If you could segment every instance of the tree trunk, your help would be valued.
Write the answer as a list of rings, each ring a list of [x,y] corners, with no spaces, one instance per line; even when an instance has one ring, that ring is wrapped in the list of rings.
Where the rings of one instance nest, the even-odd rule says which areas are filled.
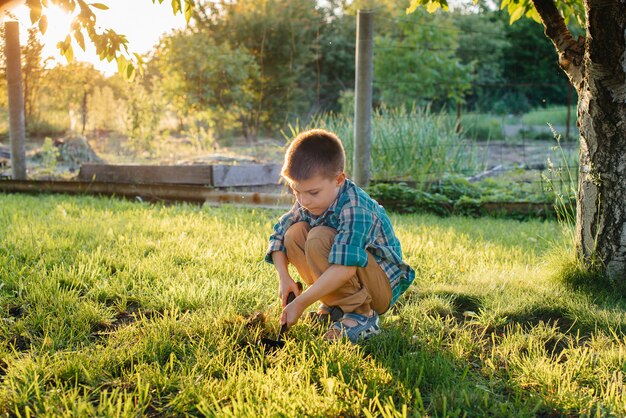
[[[576,247],[579,257],[590,265],[604,270],[613,282],[620,285],[626,285],[626,3],[622,1],[587,0],[585,4],[587,21],[586,41],[583,64],[584,74],[582,82],[577,88],[579,96],[578,113],[578,123],[580,130],[580,169],[577,205],[576,234]]]

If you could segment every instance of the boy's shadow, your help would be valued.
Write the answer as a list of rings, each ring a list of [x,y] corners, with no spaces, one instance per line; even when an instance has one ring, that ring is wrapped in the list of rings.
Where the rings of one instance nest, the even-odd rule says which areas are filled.
[[[531,335],[533,331],[542,328],[554,331],[542,341],[546,354],[551,361],[561,361],[562,353],[575,341],[582,343],[590,339],[595,332],[601,331],[608,335],[624,336],[626,328],[626,304],[623,299],[608,292],[600,293],[593,303],[596,309],[607,310],[606,314],[621,313],[611,324],[579,320],[566,303],[556,305],[536,303],[517,311],[513,310],[502,313],[506,320],[493,323],[480,320],[479,315],[486,311],[484,300],[481,296],[451,291],[438,291],[418,295],[420,299],[433,296],[452,301],[452,311],[445,314],[435,311],[430,314],[434,323],[441,321],[450,323],[438,329],[426,321],[416,327],[404,319],[401,305],[385,315],[401,319],[383,322],[384,333],[363,344],[365,355],[387,369],[408,393],[419,393],[421,413],[438,415],[448,408],[457,407],[469,416],[491,415],[500,407],[505,408],[509,399],[533,409],[538,415],[555,416],[566,416],[572,412],[563,408],[557,399],[551,399],[538,392],[521,388],[505,371],[495,372],[484,372],[493,366],[488,364],[489,352],[496,344],[502,344],[514,334]],[[474,352],[467,356],[456,355],[452,346],[468,335],[463,336],[463,329],[471,331],[474,347]],[[446,328],[453,331],[447,335],[441,335]],[[475,389],[484,386],[488,391]],[[492,410],[484,404],[490,402]],[[397,402],[406,401],[398,397]],[[424,331],[421,327],[433,329]]]

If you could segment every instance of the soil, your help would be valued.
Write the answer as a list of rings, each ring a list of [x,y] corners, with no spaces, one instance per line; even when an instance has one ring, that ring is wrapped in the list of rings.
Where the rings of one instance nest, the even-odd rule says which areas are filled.
[[[549,158],[553,162],[560,162],[563,158],[561,152],[564,152],[568,161],[574,161],[577,159],[578,147],[578,142],[573,142],[561,143],[561,150],[557,147],[554,140],[529,140],[515,143],[507,141],[493,141],[476,144],[476,150],[478,158],[483,159],[485,168],[490,168],[501,166],[505,169],[518,168],[545,169]]]

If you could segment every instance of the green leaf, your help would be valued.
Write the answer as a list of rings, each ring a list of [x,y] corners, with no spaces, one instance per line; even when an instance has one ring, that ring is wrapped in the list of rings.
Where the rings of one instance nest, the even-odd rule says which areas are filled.
[[[181,5],[180,0],[172,0],[172,7],[173,13],[174,15],[178,14],[181,10]]]
[[[411,0],[411,2],[410,6],[406,9],[406,13],[409,14],[414,13],[417,8],[420,4],[419,0]]]
[[[110,8],[106,5],[101,3],[91,3],[90,6],[91,6],[98,9],[103,10],[107,10]]]
[[[430,13],[435,13],[441,6],[441,4],[437,2],[433,1],[430,1],[426,6],[427,11]]]
[[[70,63],[73,61],[74,57],[73,49],[71,45],[72,44],[66,44],[66,48],[63,54],[67,61]]]
[[[135,68],[133,64],[131,63],[130,62],[127,66],[126,71],[126,76],[129,81],[131,81],[134,79],[135,73]]]
[[[74,33],[74,37],[79,45],[84,52],[85,50],[85,42],[84,37],[81,31],[75,31]]]
[[[539,14],[534,7],[532,7],[526,12],[525,16],[533,20],[538,23],[542,23],[541,18]],[[569,20],[567,17],[565,20],[567,25]]]
[[[188,24],[192,16],[193,8],[193,1],[189,0],[185,0],[185,19]]]
[[[48,23],[47,16],[44,15],[40,17],[39,24],[39,29],[42,35],[45,35],[48,25]]]
[[[116,60],[118,68],[118,73],[123,74],[125,73],[128,62],[126,58],[123,56],[121,55],[116,58]]]
[[[510,24],[514,24],[513,23],[521,18],[524,12],[524,9],[522,5],[517,5],[517,7],[511,7],[512,3],[509,7],[510,20]]]

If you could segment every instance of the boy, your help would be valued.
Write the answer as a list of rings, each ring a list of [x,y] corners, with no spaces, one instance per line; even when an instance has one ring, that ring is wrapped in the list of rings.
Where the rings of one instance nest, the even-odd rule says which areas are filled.
[[[342,144],[337,136],[325,130],[316,129],[300,133],[287,148],[281,174],[293,191],[296,201],[292,209],[282,216],[274,228],[265,260],[274,264],[279,277],[283,310],[280,323],[292,327],[307,307],[319,300],[322,304],[312,317],[322,322],[334,320],[324,338],[332,341],[346,336],[354,343],[380,333],[379,315],[387,311],[414,280],[415,272],[402,260],[401,247],[384,209],[345,176],[344,172],[345,154]],[[288,272],[288,263],[293,264],[308,288],[302,293]],[[291,291],[298,296],[288,305],[287,296]]]

